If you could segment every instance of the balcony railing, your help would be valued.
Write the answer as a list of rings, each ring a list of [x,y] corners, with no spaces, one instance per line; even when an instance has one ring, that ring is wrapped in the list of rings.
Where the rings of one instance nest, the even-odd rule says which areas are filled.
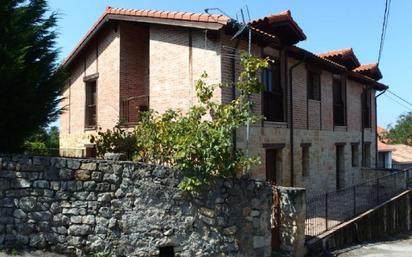
[[[139,119],[139,113],[142,111],[146,111],[148,110],[149,102],[149,97],[146,95],[141,95],[139,96],[127,97],[121,98],[120,107],[120,123],[127,126],[136,124]]]

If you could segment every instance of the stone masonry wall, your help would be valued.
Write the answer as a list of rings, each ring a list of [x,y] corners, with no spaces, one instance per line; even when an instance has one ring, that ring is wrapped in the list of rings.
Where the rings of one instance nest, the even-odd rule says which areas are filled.
[[[70,255],[84,256],[90,253],[109,253],[115,256],[158,256],[162,247],[173,247],[176,256],[270,256],[271,232],[270,222],[272,202],[272,191],[270,186],[265,183],[243,179],[217,180],[200,192],[191,194],[185,193],[177,188],[180,178],[178,172],[162,167],[130,162],[116,162],[78,159],[0,155],[0,248],[12,248],[25,247],[37,249],[46,249]]]

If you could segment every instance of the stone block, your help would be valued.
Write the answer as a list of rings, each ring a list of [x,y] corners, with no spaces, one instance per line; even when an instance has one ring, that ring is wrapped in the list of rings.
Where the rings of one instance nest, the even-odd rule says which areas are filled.
[[[82,163],[80,167],[82,169],[86,170],[93,171],[97,169],[97,164],[94,162],[90,162],[88,163]]]
[[[76,170],[75,173],[75,178],[76,180],[85,181],[90,179],[90,170],[82,169],[78,170]]]

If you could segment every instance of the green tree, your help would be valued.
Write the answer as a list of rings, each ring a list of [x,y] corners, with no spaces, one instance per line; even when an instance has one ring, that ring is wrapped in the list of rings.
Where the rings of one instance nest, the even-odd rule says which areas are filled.
[[[244,127],[248,123],[255,123],[263,117],[251,113],[252,105],[250,98],[253,94],[260,93],[263,87],[259,80],[260,71],[268,66],[270,59],[262,59],[244,54],[241,58],[243,69],[238,80],[234,85],[238,91],[237,97],[228,103],[213,102],[213,95],[216,87],[232,86],[230,85],[210,85],[205,82],[208,76],[205,72],[195,85],[198,100],[198,104],[194,105],[185,113],[170,109],[161,114],[151,110],[140,114],[141,119],[137,124],[132,134],[118,127],[91,137],[91,142],[96,143],[99,154],[109,151],[115,152],[134,153],[134,160],[174,167],[183,173],[183,179],[179,185],[183,190],[192,191],[203,185],[208,184],[212,176],[230,177],[243,172],[260,161],[258,157],[246,155],[241,149],[234,149],[233,140],[233,133],[236,129]]]
[[[183,172],[184,177],[180,185],[182,189],[190,191],[208,183],[212,176],[230,177],[243,172],[253,165],[259,162],[259,158],[245,155],[241,149],[234,149],[232,137],[234,131],[239,128],[244,127],[248,122],[253,123],[263,118],[251,112],[252,104],[250,100],[251,95],[260,92],[263,88],[259,80],[260,71],[268,66],[269,59],[261,59],[247,55],[242,55],[241,61],[243,69],[238,80],[235,85],[239,93],[237,98],[226,104],[217,103],[213,101],[213,92],[216,87],[223,87],[223,85],[209,85],[205,83],[206,73],[195,84],[199,104],[192,107],[184,114],[174,110],[167,110],[162,116],[152,111],[142,114],[142,119],[135,128],[138,150],[137,160],[172,166]]]
[[[58,153],[59,143],[59,131],[57,127],[54,126],[48,129],[44,128],[38,129],[35,133],[30,136],[24,143],[24,149],[26,153],[37,155],[55,155]]]
[[[58,50],[55,46],[57,34],[55,30],[57,18],[57,14],[53,12],[49,15],[46,0],[0,0],[0,109],[0,152],[14,152],[22,150],[24,141],[51,121],[55,120],[59,112],[58,106],[65,79],[64,72],[58,67]]]
[[[395,126],[389,128],[389,130],[386,134],[387,140],[388,138],[389,143],[394,144],[403,144],[412,145],[412,112],[408,113],[400,116],[397,121],[395,125]]]

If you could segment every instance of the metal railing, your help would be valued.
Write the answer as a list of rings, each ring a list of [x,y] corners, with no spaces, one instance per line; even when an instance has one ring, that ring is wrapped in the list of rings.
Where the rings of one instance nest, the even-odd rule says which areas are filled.
[[[412,181],[412,171],[398,171],[391,174],[356,185],[333,192],[315,196],[308,200],[306,204],[306,210],[305,233],[307,240],[317,236],[358,215],[386,201],[407,189],[407,183]]]

